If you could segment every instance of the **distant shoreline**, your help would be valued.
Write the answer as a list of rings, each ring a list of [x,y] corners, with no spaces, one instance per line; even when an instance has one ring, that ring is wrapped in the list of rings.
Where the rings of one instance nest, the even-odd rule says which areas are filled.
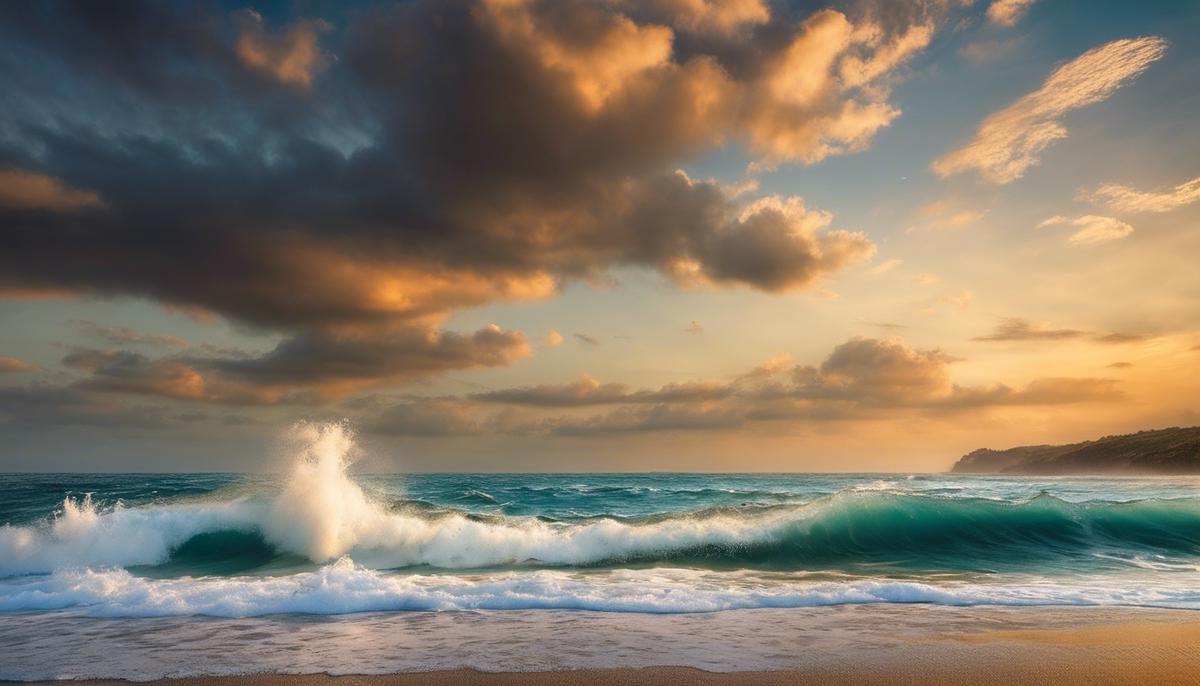
[[[1163,429],[1140,431],[1136,433],[1106,436],[1093,440],[1061,445],[1028,445],[999,450],[983,448],[964,455],[949,469],[952,474],[990,474],[1010,476],[1180,476],[1200,474],[1200,427],[1171,427]]]

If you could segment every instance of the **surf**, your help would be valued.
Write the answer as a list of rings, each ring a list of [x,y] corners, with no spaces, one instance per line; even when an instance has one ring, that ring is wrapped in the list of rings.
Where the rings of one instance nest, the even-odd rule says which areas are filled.
[[[101,505],[88,495],[66,498],[59,510],[38,524],[0,526],[0,577],[84,569],[128,569],[147,576],[220,575],[312,570],[345,557],[369,569],[581,568],[675,566],[716,569],[847,570],[870,567],[938,572],[1036,570],[1057,565],[1104,570],[1153,565],[1194,565],[1200,554],[1200,501],[1190,498],[1068,502],[1046,494],[1018,501],[909,492],[889,482],[847,488],[806,502],[712,507],[634,517],[592,513],[574,520],[482,513],[372,492],[350,474],[357,451],[352,432],[342,424],[299,424],[290,433],[291,463],[270,492],[217,491],[205,498],[128,507],[121,502]],[[487,503],[478,489],[466,490],[472,502]]]

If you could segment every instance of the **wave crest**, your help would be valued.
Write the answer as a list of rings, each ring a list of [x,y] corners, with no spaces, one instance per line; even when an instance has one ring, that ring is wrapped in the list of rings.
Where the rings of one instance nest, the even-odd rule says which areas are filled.
[[[355,447],[351,435],[341,425],[303,425],[296,428],[297,450],[291,473],[276,496],[129,508],[118,505],[103,511],[88,497],[65,501],[61,513],[41,526],[0,528],[0,575],[8,576],[76,568],[168,565],[177,574],[235,573],[258,568],[283,555],[299,556],[317,564],[349,555],[357,562],[376,569],[424,566],[459,569],[520,565],[549,567],[669,564],[727,568],[750,567],[795,570],[861,563],[927,570],[970,571],[1020,567],[1031,562],[1085,557],[1095,564],[1137,566],[1145,558],[1200,555],[1200,500],[1145,500],[1126,503],[1070,503],[1045,495],[1023,502],[944,497],[883,490],[851,490],[805,504],[730,508],[634,520],[605,517],[569,523],[529,517],[476,516],[463,511],[436,509],[412,501],[393,506],[370,497],[346,472]]]

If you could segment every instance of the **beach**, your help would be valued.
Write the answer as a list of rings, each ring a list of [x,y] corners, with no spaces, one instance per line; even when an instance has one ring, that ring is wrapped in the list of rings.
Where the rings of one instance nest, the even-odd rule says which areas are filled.
[[[652,616],[623,613],[501,613],[391,616],[389,631],[359,621],[337,641],[330,632],[318,637],[313,628],[348,627],[331,618],[298,625],[276,635],[273,645],[279,659],[267,670],[238,673],[237,634],[226,637],[232,652],[189,646],[180,631],[161,624],[143,628],[141,638],[108,636],[95,623],[78,636],[79,653],[61,654],[65,665],[86,654],[93,670],[110,654],[136,674],[206,673],[210,675],[153,681],[174,686],[357,686],[597,684],[700,685],[821,684],[1194,684],[1200,671],[1200,617],[1191,611],[1126,608],[962,608],[888,605],[789,610],[755,610],[696,615]],[[406,653],[408,669],[380,671],[379,653]],[[282,629],[289,619],[277,618],[242,627],[244,635]],[[198,634],[231,631],[231,625],[196,618],[190,629]],[[452,625],[475,634],[476,640],[461,640],[446,629]],[[14,645],[17,650],[37,651],[37,645]],[[87,680],[89,684],[115,684],[123,681]],[[422,632],[427,640],[413,643],[414,634]],[[428,642],[439,633],[446,643]],[[452,656],[434,650],[457,650]],[[248,647],[262,656],[260,645]]]
[[[340,451],[329,451],[324,462],[299,461],[287,476],[199,475],[6,475],[0,547],[0,678],[16,681],[105,679],[252,678],[325,674],[465,683],[530,683],[568,673],[574,682],[693,683],[700,679],[807,679],[815,683],[994,682],[1126,682],[1150,673],[1153,683],[1188,682],[1200,671],[1200,594],[1195,583],[1200,555],[1200,507],[1194,480],[1141,478],[1023,478],[952,475],[492,475],[486,474],[350,475]]]

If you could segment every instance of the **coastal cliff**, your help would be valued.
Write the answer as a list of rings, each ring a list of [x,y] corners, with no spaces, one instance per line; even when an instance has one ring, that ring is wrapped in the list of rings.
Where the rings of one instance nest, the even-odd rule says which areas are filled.
[[[1042,475],[1096,474],[1200,474],[1200,427],[1172,427],[1166,429],[1143,431],[1132,434],[1108,436],[1096,440],[1064,445],[1040,445],[1016,447],[1004,450],[978,449],[964,456],[951,468],[952,473],[1032,474]]]

